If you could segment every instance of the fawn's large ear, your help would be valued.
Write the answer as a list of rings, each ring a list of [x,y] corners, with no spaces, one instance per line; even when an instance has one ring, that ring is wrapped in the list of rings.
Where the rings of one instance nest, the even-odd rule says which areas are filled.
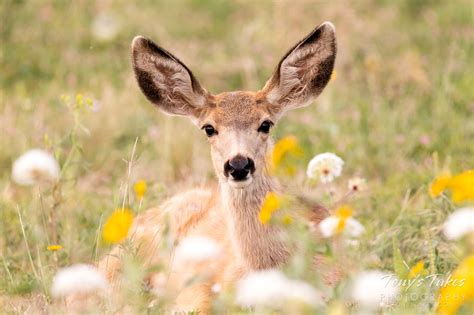
[[[330,79],[334,66],[336,54],[336,46],[335,29],[332,23],[326,22],[315,29],[305,38],[299,42],[283,57],[275,71],[262,90],[262,94],[277,112],[283,112],[287,110],[309,105],[312,100],[320,94]]]
[[[199,117],[200,113],[205,106],[210,95],[206,90],[201,87],[190,70],[180,61],[170,53],[158,46],[150,40],[140,36],[136,36],[132,43],[132,63],[136,78],[141,89],[150,102],[155,104],[167,114],[189,116],[193,118]]]

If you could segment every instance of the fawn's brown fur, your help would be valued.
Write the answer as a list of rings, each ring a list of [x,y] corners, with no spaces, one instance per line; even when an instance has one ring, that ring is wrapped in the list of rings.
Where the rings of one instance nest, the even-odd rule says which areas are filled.
[[[277,181],[269,175],[266,159],[274,144],[262,124],[274,125],[287,110],[308,105],[321,92],[328,82],[332,73],[336,54],[335,29],[331,23],[325,22],[294,46],[283,58],[264,88],[257,92],[228,92],[212,95],[202,88],[188,68],[175,57],[149,40],[142,37],[136,37],[132,44],[132,63],[139,86],[148,99],[167,114],[187,116],[200,128],[204,128],[209,136],[213,164],[219,181],[219,189],[194,189],[180,194],[170,199],[158,208],[153,208],[136,218],[130,237],[140,250],[148,265],[156,264],[162,259],[159,254],[160,237],[166,214],[171,218],[171,232],[177,242],[190,235],[205,236],[221,245],[222,251],[217,260],[184,265],[177,262],[172,263],[166,290],[176,292],[176,309],[184,311],[195,310],[207,312],[213,295],[211,287],[214,283],[231,284],[250,271],[282,266],[291,254],[282,240],[278,227],[260,224],[258,214],[266,194],[280,189]],[[121,268],[120,251],[118,247],[100,262],[99,269],[113,279]],[[195,274],[206,274],[205,280],[186,287],[186,281]],[[157,282],[156,275],[151,274],[149,279],[152,286]],[[235,168],[237,155],[244,164]],[[241,169],[240,177],[234,177],[233,170]]]

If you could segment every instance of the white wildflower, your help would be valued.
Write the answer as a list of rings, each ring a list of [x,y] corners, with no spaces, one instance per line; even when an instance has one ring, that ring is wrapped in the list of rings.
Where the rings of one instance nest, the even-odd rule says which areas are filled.
[[[199,236],[188,236],[180,241],[176,249],[175,254],[175,259],[178,263],[182,263],[191,261],[198,262],[202,261],[215,259],[221,252],[221,246],[214,240],[207,237]]]
[[[87,293],[107,289],[108,285],[106,278],[94,266],[82,264],[77,264],[66,268],[60,269],[54,277],[51,292],[54,297],[64,297],[76,293]]]
[[[352,299],[358,303],[362,307],[368,309],[374,309],[391,305],[396,301],[399,290],[399,286],[397,286],[398,281],[394,275],[377,270],[373,270],[371,271],[365,271],[360,273],[354,278],[351,289],[351,293]]]
[[[348,182],[348,189],[351,191],[355,192],[359,192],[364,191],[367,187],[366,179],[358,177],[353,177],[355,178],[351,178]]]
[[[309,162],[307,170],[307,175],[309,178],[318,179],[323,183],[328,183],[333,181],[337,177],[341,174],[344,162],[341,158],[336,155],[332,153],[323,153],[317,155]]]
[[[40,149],[32,149],[22,155],[13,163],[12,172],[12,178],[18,185],[32,185],[41,181],[56,181],[59,179],[60,169],[59,165],[55,158],[49,153]]]
[[[456,240],[461,238],[465,235],[474,232],[474,208],[470,207],[465,207],[456,210],[456,211],[449,215],[443,226],[443,232],[446,237],[451,240]]]
[[[92,34],[97,40],[102,41],[110,41],[114,39],[117,35],[119,31],[120,26],[118,20],[113,14],[103,13],[96,16],[93,21],[91,29]]]
[[[322,298],[320,293],[313,287],[307,283],[302,281],[289,279],[280,271],[273,269],[251,272],[237,283],[236,292],[236,302],[243,307],[260,306],[274,307],[278,308],[283,306],[285,302],[292,301],[302,302],[306,304],[314,306],[322,304]]]
[[[351,217],[346,218],[340,217],[336,215],[332,215],[322,220],[319,224],[319,228],[323,236],[327,238],[331,237],[337,234],[343,234],[350,237],[358,237],[365,232],[365,228],[360,222],[355,219]]]

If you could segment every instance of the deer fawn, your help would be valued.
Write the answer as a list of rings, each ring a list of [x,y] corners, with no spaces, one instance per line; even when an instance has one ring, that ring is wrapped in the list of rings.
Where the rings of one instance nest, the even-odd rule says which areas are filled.
[[[173,197],[158,208],[150,209],[136,219],[131,237],[150,266],[159,262],[159,232],[164,223],[163,217],[165,213],[171,217],[171,232],[177,243],[186,236],[204,236],[217,242],[222,248],[219,258],[210,262],[184,265],[177,262],[172,263],[167,289],[176,292],[175,309],[182,311],[198,310],[202,312],[208,312],[213,293],[211,287],[214,283],[231,284],[250,271],[282,266],[291,254],[281,239],[278,227],[262,225],[257,217],[266,194],[280,189],[277,181],[269,175],[266,158],[274,145],[269,135],[271,129],[286,111],[308,105],[320,94],[330,79],[334,66],[336,53],[335,28],[330,22],[325,22],[312,31],[309,35],[299,42],[285,55],[264,87],[259,92],[237,91],[212,95],[200,85],[190,70],[177,58],[148,39],[139,36],[134,38],[132,45],[132,64],[139,86],[149,101],[168,114],[189,117],[209,138],[212,160],[219,183],[219,190],[193,189]],[[118,247],[99,263],[99,268],[112,280],[122,265]],[[206,280],[188,286],[184,285],[189,277],[200,273],[206,273]],[[153,286],[155,274],[148,277]]]

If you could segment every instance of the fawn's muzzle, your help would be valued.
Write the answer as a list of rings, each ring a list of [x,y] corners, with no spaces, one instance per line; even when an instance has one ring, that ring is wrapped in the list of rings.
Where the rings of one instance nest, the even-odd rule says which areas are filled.
[[[238,155],[228,161],[224,165],[224,173],[228,178],[229,174],[235,181],[241,181],[246,180],[249,173],[253,173],[255,170],[255,165],[252,159],[244,157],[242,155]]]

